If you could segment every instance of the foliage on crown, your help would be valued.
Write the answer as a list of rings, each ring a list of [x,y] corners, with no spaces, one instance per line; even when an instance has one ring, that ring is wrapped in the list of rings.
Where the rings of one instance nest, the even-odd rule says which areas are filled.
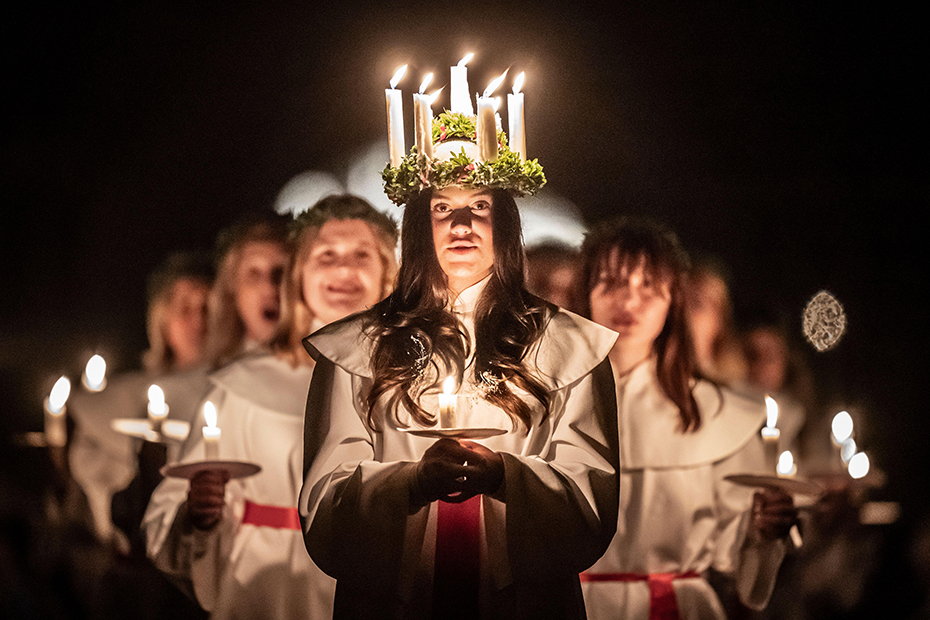
[[[497,159],[489,162],[477,162],[467,155],[463,147],[459,153],[453,153],[447,161],[429,160],[419,153],[415,145],[396,168],[388,164],[382,173],[385,193],[392,202],[402,207],[428,187],[439,189],[454,185],[470,188],[485,187],[506,189],[516,196],[534,195],[547,183],[542,167],[536,159],[522,161],[519,154],[510,150],[504,132],[498,131],[499,150]],[[432,140],[434,144],[457,140],[462,141],[476,142],[476,118],[467,115],[445,111],[432,122]]]

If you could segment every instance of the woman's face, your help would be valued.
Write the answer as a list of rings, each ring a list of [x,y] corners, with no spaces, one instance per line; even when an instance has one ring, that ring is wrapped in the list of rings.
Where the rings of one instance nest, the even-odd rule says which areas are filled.
[[[287,256],[282,245],[274,242],[253,241],[243,244],[235,278],[235,292],[236,308],[245,327],[247,339],[260,344],[267,344],[271,339],[278,324],[280,313],[279,291],[287,260]]]
[[[608,255],[590,295],[591,320],[618,332],[619,336],[616,347],[622,347],[627,354],[645,357],[650,353],[654,342],[664,327],[671,301],[670,287],[668,280],[658,280],[645,267],[644,261],[621,260],[619,250],[614,248]]]
[[[470,190],[454,186],[434,192],[430,202],[430,211],[435,251],[440,266],[447,277],[450,290],[456,294],[481,280],[491,272],[494,262],[492,227],[493,205],[490,191],[484,189]]]
[[[382,299],[382,285],[384,274],[384,266],[378,251],[378,241],[370,226],[362,220],[330,220],[321,227],[315,238],[309,255],[301,268],[302,291],[304,302],[310,309],[317,320],[325,324],[363,310]]]
[[[176,281],[172,286],[165,313],[165,334],[168,346],[173,353],[175,366],[179,369],[190,367],[200,361],[206,332],[207,299],[210,287],[203,281],[192,278],[183,278]]]

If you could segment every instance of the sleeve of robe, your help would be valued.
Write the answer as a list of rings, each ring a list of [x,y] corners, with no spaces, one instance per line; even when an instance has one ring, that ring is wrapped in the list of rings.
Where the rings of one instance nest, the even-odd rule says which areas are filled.
[[[156,488],[149,502],[142,525],[145,534],[147,553],[155,565],[174,583],[189,595],[195,597],[199,604],[208,611],[214,607],[221,577],[223,573],[241,517],[241,512],[233,509],[237,503],[235,482],[227,484],[226,503],[221,520],[213,529],[206,531],[195,529],[187,517],[187,498],[189,480],[166,477]],[[202,435],[198,430],[206,424],[201,411],[192,423],[192,430],[183,446],[179,462],[191,462],[205,459]],[[214,390],[206,398],[221,408],[223,400],[223,390]]]
[[[618,504],[618,450],[614,388],[609,363],[604,360],[595,370],[554,392],[548,425],[555,427],[544,451],[537,455],[504,454],[505,479],[501,489],[492,498],[504,511],[485,508],[485,527],[491,551],[501,547],[505,557],[491,559],[492,566],[503,559],[514,581],[526,577],[538,579],[551,575],[577,574],[598,559],[610,542],[616,528]],[[334,578],[377,583],[398,570],[405,540],[423,540],[429,507],[415,507],[415,461],[379,462],[372,431],[366,426],[361,382],[365,381],[320,356],[311,385],[305,421],[304,482],[299,504],[307,548],[316,564]]]
[[[719,541],[716,547],[715,568],[734,577],[739,598],[745,605],[753,609],[760,610],[766,606],[772,593],[780,566],[785,556],[786,546],[784,540],[759,541],[747,536],[754,490],[722,480],[725,476],[763,470],[765,459],[761,438],[755,436],[740,450],[715,465],[719,513]]]

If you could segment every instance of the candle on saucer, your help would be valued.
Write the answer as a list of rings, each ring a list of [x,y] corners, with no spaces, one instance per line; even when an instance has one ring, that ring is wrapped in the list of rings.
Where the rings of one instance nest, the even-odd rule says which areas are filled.
[[[202,428],[204,443],[204,454],[205,460],[219,460],[219,447],[221,435],[221,430],[217,425],[217,412],[215,407],[211,401],[205,401],[203,408],[204,419],[207,425]]]
[[[71,384],[66,377],[62,376],[56,381],[49,395],[45,400],[44,405],[45,414],[44,421],[46,444],[50,447],[64,447],[67,442],[66,411],[66,402],[70,394]]]
[[[778,448],[780,432],[776,427],[778,415],[778,406],[776,401],[768,395],[765,398],[767,418],[766,426],[762,428],[761,434],[763,440],[766,460],[773,468],[777,465],[779,453]]]
[[[455,380],[453,376],[448,376],[443,383],[443,393],[439,395],[439,420],[441,428],[455,428],[456,422],[456,407],[457,395],[453,393],[455,386]]]
[[[154,432],[161,434],[161,430],[162,424],[167,417],[169,412],[169,408],[165,401],[164,391],[158,385],[152,384],[148,390],[148,398],[149,400],[147,408],[148,418]]]

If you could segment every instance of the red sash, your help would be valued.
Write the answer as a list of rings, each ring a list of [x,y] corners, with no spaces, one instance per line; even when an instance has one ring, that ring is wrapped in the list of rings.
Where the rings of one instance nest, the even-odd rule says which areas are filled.
[[[433,617],[446,619],[459,618],[477,618],[479,613],[480,555],[480,529],[481,495],[457,504],[439,501],[438,512],[433,595]]]
[[[288,507],[257,504],[246,500],[242,523],[246,524],[283,529],[301,530],[301,526],[297,507]]]
[[[581,582],[594,582],[615,581],[622,582],[647,581],[650,593],[650,607],[649,616],[650,620],[679,620],[680,616],[676,598],[672,582],[677,579],[700,578],[699,574],[693,571],[682,573],[651,573],[647,574],[627,573],[580,573]]]

